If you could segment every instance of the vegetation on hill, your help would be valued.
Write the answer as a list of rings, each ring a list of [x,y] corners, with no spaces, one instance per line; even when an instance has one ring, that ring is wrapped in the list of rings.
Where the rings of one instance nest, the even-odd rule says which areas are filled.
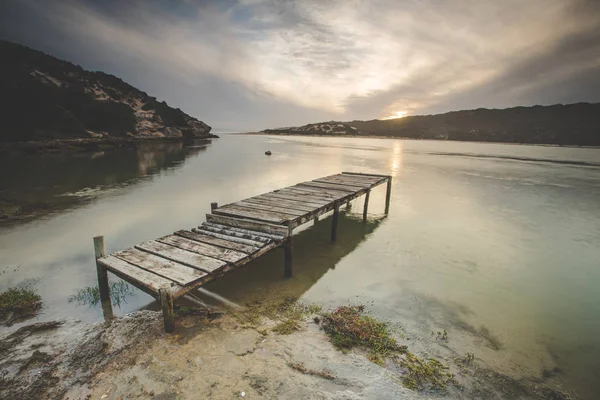
[[[566,105],[519,107],[504,109],[481,109],[451,112],[443,114],[420,116],[410,116],[398,119],[323,123],[304,126],[345,124],[357,129],[355,134],[365,135],[419,139],[427,139],[542,144],[600,146],[600,103],[578,103]],[[283,134],[287,133],[300,134],[340,135],[326,130],[308,130],[302,127],[265,130],[265,133]]]
[[[2,121],[0,132],[0,142],[30,141],[35,140],[114,137],[147,138],[170,137],[209,137],[210,127],[178,109],[170,107],[112,75],[87,71],[78,66],[24,46],[0,40],[0,56],[3,61],[0,65],[0,114]]]

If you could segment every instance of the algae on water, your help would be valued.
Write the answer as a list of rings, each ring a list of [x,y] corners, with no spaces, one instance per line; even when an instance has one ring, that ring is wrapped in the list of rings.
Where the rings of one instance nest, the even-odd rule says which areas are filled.
[[[100,303],[100,295],[98,286],[89,286],[78,290],[72,295],[68,297],[68,302],[75,302],[81,305],[95,306]],[[114,306],[120,307],[121,303],[126,303],[128,297],[132,296],[134,293],[133,287],[124,281],[117,281],[115,282],[109,282],[110,295],[112,304]]]

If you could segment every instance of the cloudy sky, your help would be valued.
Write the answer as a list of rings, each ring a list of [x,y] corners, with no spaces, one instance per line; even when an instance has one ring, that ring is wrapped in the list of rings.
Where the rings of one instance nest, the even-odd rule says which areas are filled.
[[[244,131],[330,120],[372,119],[484,107],[495,108],[525,105],[600,101],[600,0],[214,0],[103,0],[7,0],[0,2],[0,38],[24,44],[91,69],[115,74],[129,83],[208,123],[217,131]]]

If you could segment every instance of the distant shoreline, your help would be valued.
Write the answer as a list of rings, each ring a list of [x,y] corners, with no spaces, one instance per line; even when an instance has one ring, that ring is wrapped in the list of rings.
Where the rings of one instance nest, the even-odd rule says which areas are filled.
[[[32,154],[49,153],[56,154],[72,152],[98,151],[113,148],[134,146],[140,143],[149,142],[177,142],[189,140],[208,140],[220,137],[212,133],[205,137],[189,138],[163,137],[127,138],[86,138],[64,139],[54,139],[46,141],[12,142],[6,142],[0,143],[0,154],[12,153],[17,154]]]
[[[446,142],[467,143],[499,144],[502,145],[523,145],[549,147],[579,148],[600,149],[600,146],[570,145],[563,145],[547,143],[529,143],[507,142],[483,141],[470,141],[462,140],[440,139],[421,139],[405,137],[395,136],[365,135],[340,135],[318,134],[290,133],[281,133],[251,132],[234,132],[232,133],[225,133],[231,135],[254,135],[277,136],[289,136],[322,137],[347,138],[360,138],[383,139],[401,140],[420,141]]]

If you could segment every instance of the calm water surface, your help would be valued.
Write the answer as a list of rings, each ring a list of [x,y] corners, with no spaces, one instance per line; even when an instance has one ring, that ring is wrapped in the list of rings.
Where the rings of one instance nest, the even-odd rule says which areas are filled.
[[[331,307],[348,302],[369,304],[374,313],[401,324],[413,347],[427,347],[424,337],[437,330],[448,329],[450,345],[459,355],[471,352],[492,367],[512,376],[542,376],[543,371],[559,368],[553,382],[592,400],[600,395],[600,150],[490,144],[347,138],[313,138],[225,135],[206,146],[186,147],[179,143],[157,144],[84,156],[25,156],[6,158],[0,162],[0,195],[6,198],[48,202],[53,212],[34,221],[0,228],[0,290],[33,278],[45,305],[39,321],[70,316],[93,322],[103,317],[100,309],[68,302],[68,297],[81,287],[96,285],[92,237],[104,234],[107,251],[115,251],[181,229],[200,225],[214,200],[223,204],[303,181],[343,171],[357,171],[390,174],[394,177],[390,216],[383,218],[385,187],[376,188],[370,199],[371,221],[366,225],[361,224],[362,198],[353,202],[351,209],[342,214],[337,244],[328,243],[329,219],[323,220],[299,233],[295,242],[294,279],[283,280],[282,254],[277,250],[205,288],[242,305],[267,294],[287,293]],[[153,306],[153,298],[137,290],[115,311],[120,314]],[[445,350],[428,347],[430,353]]]

